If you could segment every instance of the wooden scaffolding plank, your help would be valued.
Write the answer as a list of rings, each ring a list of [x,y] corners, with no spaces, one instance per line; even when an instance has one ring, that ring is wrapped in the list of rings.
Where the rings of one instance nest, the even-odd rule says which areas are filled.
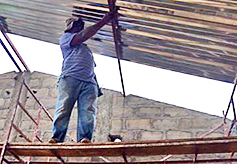
[[[161,161],[151,161],[135,162],[129,162],[129,164],[183,164],[187,163],[192,164],[194,163],[193,160],[173,160],[171,161],[165,161],[167,162]],[[196,160],[195,163],[215,163],[232,162],[236,162],[237,160],[236,158],[233,158],[229,159],[212,159],[200,160]],[[105,163],[108,164],[124,164],[124,162],[107,162]],[[32,164],[43,164],[48,163],[44,161],[45,162],[29,162]],[[97,164],[104,163],[106,162],[98,162],[92,161],[94,162],[89,162],[87,161],[86,163],[90,163]],[[51,164],[60,164],[63,162],[49,162]],[[22,164],[19,162],[10,162],[8,163],[15,164]],[[75,164],[75,162],[67,162],[65,163],[70,164]],[[84,163],[86,162],[76,162],[77,163]]]
[[[120,156],[124,154],[128,156],[138,156],[161,155],[174,154],[178,155],[183,154],[195,154],[224,153],[228,153],[237,152],[237,137],[232,137],[230,138],[225,137],[221,138],[217,138],[195,139],[171,140],[151,141],[145,141],[125,143],[91,143],[87,144],[75,143],[59,143],[55,144],[47,143],[10,143],[7,149],[20,156],[54,156],[53,152],[60,156],[73,157],[98,156]],[[0,144],[1,150],[3,146],[3,142]]]

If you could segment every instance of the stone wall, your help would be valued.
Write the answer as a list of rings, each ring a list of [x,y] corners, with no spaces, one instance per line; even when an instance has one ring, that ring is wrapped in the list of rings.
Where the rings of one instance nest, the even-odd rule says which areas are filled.
[[[124,141],[145,140],[159,140],[185,138],[196,138],[213,128],[222,122],[222,118],[168,104],[139,97],[133,95],[129,95],[124,98],[121,93],[111,90],[103,89],[104,95],[98,99],[98,105],[96,130],[93,139],[94,142],[107,142],[107,138],[108,134],[122,135]],[[4,74],[0,75],[0,143],[5,140],[12,112],[15,107],[15,104],[17,96],[17,91],[21,81],[21,77],[25,75],[26,82],[30,87],[32,89],[33,93],[51,114],[53,116],[57,95],[57,91],[56,87],[57,83],[57,77],[55,76],[37,72],[22,74],[14,72]],[[39,118],[38,114],[40,113],[39,132],[38,130],[39,137],[43,142],[47,142],[51,136],[52,122],[46,114],[39,106],[31,94],[27,91],[27,95],[20,99],[26,110],[32,115],[35,120]],[[18,111],[16,124],[32,141],[36,126],[25,113]],[[68,132],[75,140],[76,138],[76,127],[77,109],[73,110],[70,122]],[[25,142],[25,140],[20,134],[13,131],[12,134],[11,141],[21,142]],[[220,137],[225,135],[223,129],[220,129],[210,135],[210,137]],[[73,142],[70,138],[66,137],[66,142]],[[88,161],[88,157],[82,160],[84,161]],[[131,157],[130,161],[135,160]]]
[[[105,96],[100,99],[100,108],[98,114],[98,119],[96,135],[97,134],[96,140],[101,141],[105,141],[108,133],[114,134],[118,134],[124,137],[124,141],[145,140],[162,140],[166,139],[189,138],[193,138],[198,137],[211,129],[212,129],[222,122],[222,118],[191,110],[155,101],[131,95],[129,95],[125,98],[123,98],[121,93],[105,90]],[[209,135],[212,137],[220,137],[224,135],[223,128]]]
[[[11,116],[12,109],[14,109],[14,100],[16,92],[16,88],[18,81],[18,74],[14,72],[9,73],[0,75],[0,137],[1,141],[3,141],[6,133],[7,132],[6,127],[8,127]]]

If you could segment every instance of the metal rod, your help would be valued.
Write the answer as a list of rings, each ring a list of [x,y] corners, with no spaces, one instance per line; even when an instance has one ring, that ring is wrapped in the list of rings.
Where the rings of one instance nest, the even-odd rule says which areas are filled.
[[[232,103],[233,95],[234,95],[237,83],[237,81],[236,79],[234,86],[231,96],[231,100],[230,100],[228,105],[227,110],[224,116],[225,119],[224,120],[226,123],[226,118],[231,104]]]
[[[23,83],[27,89],[31,94],[35,100],[42,108],[47,115],[50,119],[52,122],[53,120],[53,119],[49,112],[48,111],[43,105],[36,97],[29,87],[25,82],[24,80]]]
[[[123,155],[124,163],[127,164],[129,162],[127,160],[126,153],[123,153]]]
[[[15,53],[20,61],[21,61],[22,65],[24,66],[26,70],[30,72],[29,68],[28,67],[19,53],[13,44],[8,36],[5,32],[1,30],[2,33],[5,38]]]
[[[59,155],[57,154],[56,150],[51,150],[54,155],[55,156],[64,164],[65,162],[63,158]]]
[[[236,113],[235,109],[234,100],[232,96],[232,105],[234,116],[234,120],[236,120]]]
[[[20,72],[22,72],[21,68],[19,66],[15,60],[12,56],[11,54],[1,39],[0,38],[0,42],[2,46],[5,50],[15,65],[19,71]]]
[[[18,156],[18,155],[11,151],[9,151],[14,157],[22,163],[24,164],[26,162]]]
[[[3,161],[5,161],[7,164],[10,163],[7,159],[4,158]]]
[[[33,141],[34,143],[36,138],[37,139],[41,142],[43,141],[38,137],[39,128],[40,118],[40,114],[43,109],[42,108],[41,106],[38,110],[37,119],[37,123],[35,127]]]
[[[32,139],[32,143],[33,141],[34,143],[37,138],[40,142],[41,141],[38,136],[39,129],[40,115],[42,108],[41,106],[38,110],[37,117],[37,122],[34,129],[34,134]],[[32,159],[32,156],[30,156],[27,162],[28,163],[30,163]]]
[[[35,137],[38,137],[39,127],[41,116],[40,118],[41,114],[40,116],[42,110],[43,110],[41,106],[38,110],[37,119],[37,124],[35,128],[35,132],[33,133],[35,133]],[[34,143],[34,140],[33,141]]]
[[[38,124],[34,119],[29,113],[23,106],[20,102],[18,102],[20,107],[21,107],[21,108],[33,122],[37,125],[38,125]]]
[[[223,125],[224,127],[224,123],[221,123],[221,124],[212,129],[206,133],[205,132],[202,136],[198,137],[201,138],[201,139],[209,135],[214,132],[218,129],[222,127]],[[165,161],[173,156],[174,155],[167,155],[167,156],[161,159],[160,161]]]
[[[224,124],[225,123],[221,123],[221,124],[210,130],[209,132],[205,133],[201,136],[199,137],[202,138],[203,138],[209,135],[214,132],[218,129],[222,127]]]
[[[197,160],[198,155],[199,151],[199,149],[198,145],[195,144],[195,156],[193,162],[195,163]]]
[[[24,139],[28,141],[29,142],[33,142],[19,129],[13,122],[13,125],[12,125],[17,132],[21,134],[23,138],[26,138]]]
[[[163,158],[160,160],[158,161],[165,161],[173,156],[174,155],[167,155],[167,156]]]
[[[118,41],[118,32],[116,28],[117,25],[118,27],[118,22],[117,15],[112,21],[112,28],[114,40],[116,53],[118,61],[120,75],[123,92],[123,93],[124,98],[126,96],[125,91],[123,78],[122,73],[120,58],[122,57],[122,51],[121,53],[122,48],[121,46],[121,42],[118,43],[119,39]],[[108,0],[109,8],[110,11],[113,11],[115,8],[115,4],[116,0]]]
[[[36,137],[38,140],[39,141],[42,143],[43,141],[38,137],[40,136],[36,136]]]
[[[13,122],[15,118],[16,113],[18,108],[18,104],[22,90],[23,84],[22,82],[18,90],[17,99],[15,107],[11,117],[10,124],[7,135],[6,140],[2,149],[0,160],[0,163],[2,164],[3,160],[6,150],[6,148],[7,148],[10,136],[13,124]]]
[[[0,162],[2,164],[4,159],[4,157],[8,144],[8,142],[6,140],[5,142],[2,149],[1,153]]]
[[[232,135],[231,134],[232,129],[234,126],[236,122],[237,121],[233,120],[230,127],[228,132],[228,136]]]

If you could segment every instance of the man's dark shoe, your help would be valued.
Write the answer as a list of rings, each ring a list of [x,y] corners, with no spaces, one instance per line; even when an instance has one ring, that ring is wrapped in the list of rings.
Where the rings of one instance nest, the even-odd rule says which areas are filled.
[[[91,143],[91,141],[89,139],[85,138],[84,138],[79,142],[82,143]]]
[[[50,143],[57,143],[57,141],[53,138],[52,138],[47,142]]]

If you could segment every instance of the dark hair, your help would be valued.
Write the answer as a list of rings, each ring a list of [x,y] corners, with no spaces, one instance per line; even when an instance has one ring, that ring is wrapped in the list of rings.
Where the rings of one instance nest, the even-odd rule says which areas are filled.
[[[80,18],[78,20],[73,22],[73,27],[82,27],[83,30],[84,26],[85,22]]]

